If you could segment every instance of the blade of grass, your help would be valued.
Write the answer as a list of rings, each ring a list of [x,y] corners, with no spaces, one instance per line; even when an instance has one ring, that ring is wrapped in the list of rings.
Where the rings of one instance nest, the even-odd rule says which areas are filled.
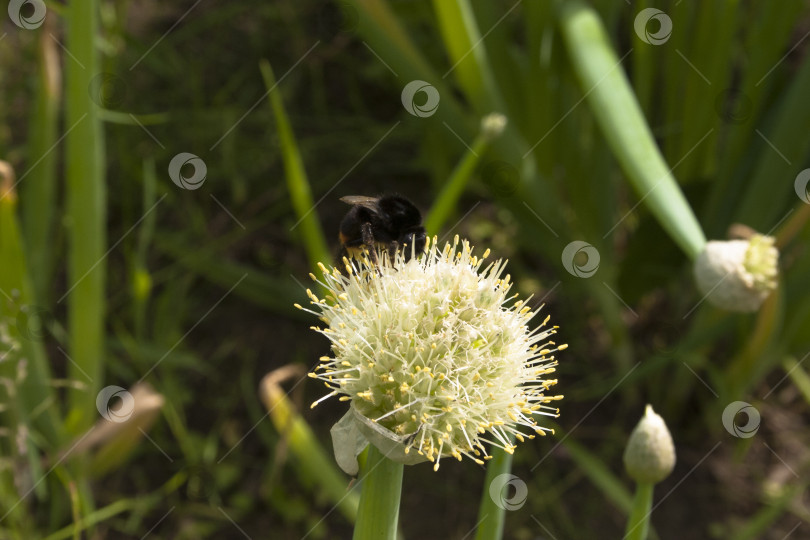
[[[29,324],[35,307],[31,304],[33,294],[16,213],[17,198],[13,187],[15,180],[13,169],[6,162],[0,161],[0,258],[3,262],[0,266],[0,322],[13,341],[12,350],[0,350],[0,377],[10,385],[3,392],[9,398],[10,408],[7,428],[13,436],[12,441],[24,430],[41,434],[52,448],[58,446],[63,438],[51,383],[52,376],[41,341],[30,333]],[[37,448],[34,443],[35,437],[23,437],[23,444],[12,444],[12,451],[15,455],[22,450],[28,460],[28,465],[32,478],[36,483],[38,496],[44,497],[47,484],[39,481],[43,473]],[[20,362],[26,362],[21,370]],[[44,324],[40,316],[40,325]]]
[[[702,250],[706,240],[699,224],[659,150],[634,96],[603,26],[594,10],[579,0],[557,3],[559,22],[574,68],[587,95],[588,102],[600,128],[631,183],[663,227],[690,259],[694,259]]]
[[[433,6],[438,20],[438,24],[449,58],[452,73],[477,112],[482,115],[495,111],[505,111],[504,105],[494,78],[487,54],[486,47],[481,36],[472,8],[467,0],[433,0]]]
[[[742,16],[750,23],[743,26],[745,31],[742,48],[746,53],[745,68],[742,72],[742,80],[734,90],[739,104],[751,108],[739,121],[726,124],[721,138],[723,142],[720,147],[719,170],[702,214],[706,230],[712,236],[725,231],[742,198],[751,165],[743,162],[751,147],[751,141],[758,139],[755,129],[763,113],[773,100],[769,95],[777,78],[777,63],[789,47],[788,42],[792,34],[791,30],[805,7],[799,2],[787,2],[780,5],[779,9],[774,9],[771,4],[754,2],[747,7],[749,11]]]
[[[687,58],[692,65],[687,73],[685,93],[677,98],[681,104],[680,116],[683,120],[683,129],[678,150],[675,159],[681,160],[679,164],[679,175],[686,181],[692,180],[701,172],[706,176],[713,173],[716,162],[717,122],[719,118],[715,103],[720,92],[727,88],[732,72],[729,59],[732,55],[733,39],[737,31],[738,0],[724,0],[708,3],[699,12],[694,25],[696,36],[688,45]],[[707,139],[691,151],[691,148],[708,133]],[[708,164],[707,168],[702,171],[702,164]]]
[[[682,56],[694,36],[695,4],[681,2],[676,9],[668,9],[667,15],[672,21],[673,30],[665,45],[644,44],[645,47],[656,48],[654,54],[661,65],[660,75],[661,101],[658,105],[663,114],[660,120],[663,124],[659,134],[662,152],[666,159],[673,160],[682,159],[679,153],[679,144],[683,136],[682,98],[685,91],[688,78],[692,76],[698,77]],[[649,26],[655,24],[648,21]]]
[[[516,0],[510,4],[501,4],[485,0],[470,0],[479,29],[484,32],[482,43],[486,43],[487,62],[502,100],[498,110],[509,116],[513,122],[525,121],[523,104],[527,102],[530,87],[526,82],[530,66],[529,53],[534,52],[529,46],[525,49],[514,46],[514,37],[517,31],[522,31],[521,27],[527,17],[527,8],[531,4]]]
[[[781,339],[785,313],[785,291],[783,286],[779,286],[763,304],[757,312],[754,326],[745,338],[740,340],[743,344],[739,353],[732,360],[729,366],[724,371],[726,386],[730,389],[728,398],[730,402],[736,396],[746,395],[751,386],[757,383],[774,367],[771,363],[779,359],[774,353],[782,348]]]
[[[760,130],[759,134],[766,143],[750,179],[746,184],[745,195],[735,214],[735,220],[762,231],[768,231],[783,218],[788,201],[794,200],[794,190],[774,190],[774,178],[787,179],[791,183],[803,166],[807,157],[810,153],[810,139],[807,135],[807,127],[810,123],[810,107],[807,107],[807,97],[810,92],[810,57],[805,57],[798,73],[790,85],[770,127]]]
[[[645,43],[633,28],[628,27],[628,31],[631,35],[633,50],[631,56],[633,64],[633,85],[636,96],[643,114],[654,122],[656,117],[653,113],[653,90],[655,86],[658,73],[655,57],[656,48]],[[635,4],[636,14],[650,7],[651,0],[638,0]]]
[[[332,260],[317,214],[314,210],[314,204],[309,183],[299,149],[282,101],[272,69],[268,61],[262,60],[259,66],[269,93],[269,100],[276,122],[285,168],[287,184],[294,211],[300,222],[300,229],[311,267],[316,269],[318,262],[328,262]]]
[[[583,446],[569,438],[561,442],[569,452],[571,457],[586,476],[602,493],[609,502],[628,515],[633,508],[633,496],[624,486],[620,479],[613,474],[603,461],[591,453]]]
[[[793,356],[785,358],[782,365],[786,373],[800,391],[806,402],[810,405],[810,375],[800,365]]]
[[[333,457],[326,452],[305,420],[297,412],[280,384],[285,379],[294,375],[302,376],[300,364],[281,368],[265,376],[260,386],[261,397],[277,430],[285,439],[297,461],[299,473],[308,483],[325,495],[330,504],[336,505],[348,520],[354,523],[358,515],[359,496],[356,491],[348,491],[348,478],[336,468]]]
[[[303,291],[297,292],[287,283],[282,282],[278,277],[271,277],[254,267],[225,260],[216,260],[217,247],[190,252],[186,243],[172,237],[162,236],[155,239],[155,243],[158,250],[172,257],[187,271],[199,275],[212,282],[226,288],[230,288],[244,275],[244,279],[233,292],[237,296],[277,313],[282,313],[286,316],[308,320],[306,314],[292,307],[295,302],[300,302],[307,297]]]
[[[35,270],[31,275],[34,297],[44,305],[49,305],[49,291],[53,269],[53,225],[56,202],[57,167],[58,153],[56,149],[62,81],[56,42],[52,38],[54,19],[46,16],[39,38],[36,86],[27,153],[29,170],[26,181],[20,186],[22,219],[28,263]]]
[[[154,492],[149,494],[117,501],[87,514],[79,521],[56,531],[47,536],[43,540],[64,540],[74,535],[77,531],[81,532],[124,512],[140,510],[144,512],[167,500],[167,497],[177,490],[180,485],[175,476]],[[133,529],[132,533],[137,532]]]
[[[66,125],[70,130],[66,135],[67,218],[69,225],[68,284],[68,321],[72,362],[67,375],[74,380],[90,380],[85,390],[68,389],[69,414],[68,419],[69,430],[76,434],[90,427],[97,416],[95,404],[96,396],[103,380],[106,264],[103,260],[106,242],[106,192],[104,179],[103,140],[96,107],[91,98],[89,90],[93,76],[99,72],[98,54],[95,47],[98,23],[98,4],[96,0],[87,0],[79,2],[71,2],[66,9],[67,45],[75,61],[65,62],[66,86]]]
[[[30,311],[33,294],[17,218],[15,212],[17,201],[13,187],[13,175],[5,172],[11,170],[5,162],[0,162],[0,224],[0,260],[4,261],[0,266],[0,315],[10,321],[16,320],[17,324],[8,328],[11,335],[18,341],[22,357],[27,359],[26,375],[17,391],[24,405],[24,410],[30,413],[44,403],[53,403],[55,398],[51,389],[52,376],[42,343],[36,336],[22,334],[31,332],[26,328],[33,316],[41,316]],[[40,414],[35,424],[48,439],[51,444],[57,445],[61,441],[56,407],[46,407]],[[12,380],[16,379],[13,373],[6,373]],[[44,325],[45,321],[40,320],[40,324]],[[28,311],[20,312],[25,307]]]
[[[412,80],[423,80],[437,88],[441,98],[440,105],[430,120],[438,122],[447,121],[462,139],[469,140],[474,132],[475,128],[474,124],[466,118],[458,101],[448,86],[421,54],[385,0],[347,0],[348,4],[358,11],[358,31],[364,35],[377,55],[390,65],[398,75],[401,86]],[[455,137],[448,132],[447,137]]]
[[[553,5],[549,2],[529,2],[525,5],[527,25],[526,29],[529,47],[529,63],[526,84],[530,90],[526,94],[524,111],[525,123],[523,130],[526,138],[531,141],[538,141],[543,139],[543,143],[536,146],[533,150],[541,174],[548,176],[552,173],[556,152],[556,138],[547,136],[558,120],[553,116],[556,111],[552,101],[556,96],[552,88],[560,77],[551,62],[560,56],[559,40],[554,24]]]

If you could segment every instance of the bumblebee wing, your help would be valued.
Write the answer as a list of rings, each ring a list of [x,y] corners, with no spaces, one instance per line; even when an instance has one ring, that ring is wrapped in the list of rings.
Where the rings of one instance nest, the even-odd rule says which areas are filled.
[[[364,196],[345,196],[339,199],[348,204],[355,206],[361,206],[366,208],[375,213],[380,213],[379,198]]]

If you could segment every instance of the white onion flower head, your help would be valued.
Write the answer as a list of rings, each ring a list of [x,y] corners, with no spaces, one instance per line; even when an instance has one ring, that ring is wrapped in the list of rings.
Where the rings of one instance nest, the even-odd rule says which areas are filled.
[[[774,244],[774,237],[756,234],[749,239],[742,239],[723,241],[710,241],[695,261],[695,276],[699,288],[711,303],[721,308],[733,311],[746,312],[756,311],[777,285],[778,263],[778,251]]]
[[[510,294],[510,275],[503,276],[505,261],[499,260],[481,268],[489,250],[479,259],[468,242],[456,239],[440,248],[429,239],[423,255],[405,260],[399,252],[391,262],[385,252],[378,254],[379,264],[344,260],[345,272],[321,266],[323,280],[316,280],[328,290],[325,300],[307,292],[318,311],[305,310],[320,316],[326,327],[312,327],[331,341],[332,356],[325,356],[310,377],[322,380],[331,391],[312,406],[334,395],[350,402],[354,413],[377,426],[402,446],[404,456],[415,454],[438,465],[441,457],[450,456],[460,460],[463,454],[479,463],[488,458],[486,443],[513,453],[515,442],[553,431],[536,423],[537,415],[558,416],[559,409],[547,405],[563,396],[547,394],[557,380],[545,378],[556,370],[555,352],[567,347],[547,340],[558,328],[547,326],[548,318],[532,330],[528,322],[538,313]]]

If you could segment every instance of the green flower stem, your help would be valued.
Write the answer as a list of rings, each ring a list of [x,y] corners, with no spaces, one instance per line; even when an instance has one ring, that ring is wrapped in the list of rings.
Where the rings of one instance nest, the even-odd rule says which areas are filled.
[[[432,206],[425,220],[425,227],[429,235],[437,234],[452,212],[458,200],[472,175],[479,161],[482,154],[486,149],[490,138],[481,133],[475,140],[471,148],[457,165]]]
[[[653,495],[654,484],[650,483],[637,483],[633,506],[631,513],[628,519],[624,540],[642,540],[646,539],[648,535]]]
[[[571,0],[557,4],[558,21],[574,67],[595,118],[614,154],[637,192],[667,232],[692,260],[701,252],[706,242],[702,229],[660,152],[624,73],[620,60],[615,53],[597,12],[579,0]]]
[[[394,462],[385,457],[375,446],[369,445],[367,459],[361,473],[361,492],[359,508],[353,536],[353,540],[396,540],[403,471],[403,464]]]
[[[499,449],[493,452],[493,458],[489,461],[478,513],[478,527],[475,538],[477,540],[498,540],[502,539],[505,520],[505,510],[496,504],[489,492],[489,487],[497,476],[510,473],[513,455]]]
[[[58,46],[52,37],[56,18],[46,17],[39,39],[35,104],[31,117],[28,146],[29,179],[21,184],[21,212],[27,259],[31,268],[37,269],[31,276],[36,302],[43,306],[50,305],[50,287],[54,270],[53,229],[57,192],[57,176],[58,152],[49,151],[57,144],[58,135],[62,72],[59,60]]]
[[[99,73],[98,51],[95,46],[99,16],[97,0],[71,1],[66,10],[67,34],[67,47],[75,61],[65,62],[65,114],[66,143],[65,167],[67,194],[66,220],[69,225],[68,276],[68,325],[70,333],[70,354],[74,361],[68,367],[68,380],[86,381],[84,389],[69,387],[68,394],[70,409],[68,420],[69,430],[74,433],[85,431],[98,417],[95,401],[103,379],[105,351],[104,340],[106,301],[105,289],[106,267],[104,255],[107,243],[106,190],[104,171],[102,128],[97,114],[98,108],[91,100],[89,90],[93,77]]]

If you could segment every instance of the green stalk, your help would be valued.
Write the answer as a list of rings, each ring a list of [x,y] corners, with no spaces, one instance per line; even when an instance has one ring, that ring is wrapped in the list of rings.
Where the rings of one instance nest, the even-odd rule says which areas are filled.
[[[454,210],[459,199],[470,179],[482,155],[488,147],[493,135],[482,131],[476,138],[472,146],[465,154],[451,174],[449,179],[444,185],[431,208],[425,220],[425,227],[429,235],[437,234]]]
[[[296,461],[299,477],[320,496],[326,498],[330,505],[335,505],[351,523],[357,519],[358,507],[358,499],[356,490],[347,492],[346,477],[335,465],[335,458],[323,448],[307,422],[297,411],[280,384],[283,379],[301,375],[298,369],[303,370],[300,364],[280,368],[266,376],[262,381],[260,393],[274,426],[284,439]]]
[[[561,53],[556,48],[554,38],[556,31],[552,15],[554,7],[548,2],[529,2],[524,5],[525,13],[529,61],[524,83],[527,87],[525,100],[520,109],[523,117],[522,130],[526,139],[530,141],[538,141],[551,131],[558,118],[554,116],[557,112],[554,102],[555,98],[553,88],[559,77],[559,71],[555,70],[553,63]],[[532,153],[537,161],[540,172],[545,176],[551,175],[555,161],[556,137],[546,137],[543,142],[535,147]],[[521,124],[521,118],[515,118],[515,123]]]
[[[801,366],[793,356],[786,356],[782,362],[782,366],[787,376],[789,376],[808,404],[810,405],[810,375]]]
[[[307,299],[302,292],[290,287],[288,283],[264,273],[254,266],[232,262],[222,258],[217,258],[216,253],[221,253],[222,247],[213,242],[198,250],[189,252],[185,243],[179,238],[166,235],[157,235],[153,246],[159,251],[171,257],[184,271],[194,275],[198,275],[217,285],[228,288],[245,275],[243,282],[233,291],[234,295],[276,313],[283,313],[287,316],[304,319],[300,310],[290,309],[291,304]]]
[[[70,1],[66,11],[67,33],[67,46],[74,58],[65,60],[66,74],[66,129],[70,130],[66,137],[67,218],[69,226],[68,292],[65,297],[69,298],[68,315],[72,363],[69,367],[68,377],[73,380],[90,380],[85,390],[71,388],[68,393],[70,411],[68,419],[69,429],[76,433],[90,427],[97,415],[95,403],[98,390],[103,380],[105,297],[105,265],[103,261],[106,242],[106,203],[101,125],[89,92],[92,77],[99,72],[98,56],[94,43],[97,33],[98,7],[96,0]]]
[[[101,523],[125,511],[132,511],[137,509],[143,505],[143,497],[137,497],[117,501],[101,509],[89,513],[83,518],[79,519],[73,523],[47,536],[44,540],[64,540],[73,537],[77,534],[82,532],[97,524]]]
[[[698,177],[699,167],[704,163],[711,163],[715,161],[719,114],[715,110],[715,102],[719,91],[728,88],[728,82],[732,71],[728,65],[737,28],[738,0],[723,0],[709,3],[700,12],[693,26],[695,37],[692,45],[686,52],[687,58],[703,76],[709,79],[709,84],[690,67],[686,79],[686,87],[683,94],[674,96],[680,103],[683,129],[678,137],[679,147],[672,159],[680,161],[680,175],[683,180],[690,181]],[[705,135],[707,139],[691,150]]]
[[[448,53],[455,78],[480,115],[497,110],[504,110],[503,104],[487,55],[485,43],[482,39],[472,8],[467,0],[433,0],[433,5],[438,21],[438,25]]]
[[[744,197],[735,211],[735,220],[762,231],[768,231],[786,215],[786,207],[795,200],[793,190],[774,190],[774,178],[786,178],[793,179],[810,151],[810,138],[806,136],[808,122],[810,124],[810,108],[806,106],[807,95],[810,90],[810,58],[806,56],[783,95],[782,101],[773,117],[772,123],[760,129],[761,136],[768,141],[762,148],[761,154],[744,188]]]
[[[692,260],[701,252],[706,241],[702,229],[661,154],[597,13],[585,4],[577,0],[557,4],[558,21],[574,67],[595,118],[613,152],[635,189],[670,236]]]
[[[785,292],[783,287],[778,287],[763,304],[758,311],[754,326],[748,332],[738,354],[733,357],[730,363],[723,372],[724,379],[729,389],[727,397],[746,395],[750,387],[765,376],[779,359],[774,351],[780,351],[782,330],[784,324],[785,310]]]
[[[688,77],[695,74],[678,52],[687,50],[694,39],[694,17],[696,9],[693,3],[684,3],[676,9],[670,9],[668,15],[672,18],[673,32],[664,46],[653,46],[656,50],[653,54],[657,59],[659,74],[658,78],[660,99],[658,103],[653,103],[653,110],[660,110],[662,114],[656,120],[656,125],[663,127],[666,133],[661,138],[661,146],[662,154],[671,160],[682,159],[679,155],[679,144],[683,135],[682,103]]]
[[[43,325],[42,313],[36,313],[32,303],[32,288],[16,213],[17,197],[13,187],[15,180],[14,170],[5,162],[0,161],[0,262],[0,322],[16,344],[9,349],[0,346],[0,379],[8,382],[0,390],[0,402],[7,406],[4,426],[8,434],[0,448],[4,455],[11,455],[21,460],[27,459],[38,497],[45,498],[47,483],[39,482],[44,474],[34,436],[26,439],[26,443],[21,445],[14,442],[22,430],[39,435],[46,441],[45,446],[57,446],[62,438],[56,407],[51,406],[56,400],[51,384],[51,373],[46,354],[41,340],[29,333],[33,317],[39,317]],[[20,362],[25,361],[25,369],[20,371]],[[20,515],[24,507],[20,506],[16,515]]]
[[[657,68],[658,64],[655,60],[655,47],[645,43],[635,32],[633,28],[629,28],[633,50],[631,56],[633,63],[633,82],[636,96],[643,113],[654,119],[652,98],[658,72]],[[634,8],[637,13],[650,7],[650,0],[637,0]]]
[[[637,483],[632,510],[627,523],[624,540],[643,540],[648,537],[649,525],[652,504],[654,483]]]
[[[373,445],[369,445],[367,459],[361,473],[361,493],[358,513],[353,536],[353,540],[396,540],[403,471],[403,464],[392,461],[386,457]]]
[[[592,484],[598,488],[605,500],[625,513],[629,513],[632,508],[632,496],[619,479],[610,469],[601,458],[587,450],[585,446],[575,442],[570,438],[563,438],[564,434],[555,428],[557,435],[561,437],[560,441],[570,453],[571,458]]]
[[[474,127],[463,110],[461,105],[445,82],[424,57],[411,39],[410,33],[404,28],[386,0],[347,0],[347,4],[356,9],[359,17],[358,30],[378,55],[391,65],[403,83],[416,79],[423,80],[436,87],[441,97],[440,105],[431,119],[438,124],[445,120],[463,139],[471,138]],[[449,138],[454,136],[448,132]]]
[[[513,455],[501,450],[495,450],[492,458],[487,465],[487,470],[478,513],[478,524],[475,540],[498,540],[502,539],[505,520],[505,509],[495,503],[489,492],[489,487],[496,478],[503,474],[510,474]]]
[[[61,92],[61,70],[56,42],[50,36],[54,22],[53,18],[47,17],[40,35],[38,54],[35,102],[31,116],[31,123],[27,155],[28,176],[21,186],[21,209],[27,256],[31,268],[36,269],[31,276],[35,301],[48,306],[48,290],[52,281],[53,263],[53,219],[56,202],[56,169],[59,153],[54,148],[58,139],[59,107]]]
[[[741,219],[733,214],[739,210],[743,194],[751,183],[748,172],[753,166],[752,160],[746,159],[751,152],[752,142],[763,142],[755,130],[767,116],[767,109],[777,101],[768,97],[779,78],[777,65],[785,67],[780,59],[789,48],[792,31],[804,8],[800,2],[782,2],[778,10],[768,3],[753,2],[741,16],[748,22],[743,35],[742,50],[746,51],[745,67],[742,71],[739,92],[751,107],[748,118],[740,123],[726,125],[718,161],[719,170],[702,213],[703,221],[710,236],[724,233],[729,221]],[[764,151],[772,151],[765,144]],[[764,133],[771,140],[772,134]],[[750,226],[757,227],[752,223],[746,223]]]
[[[328,262],[332,260],[320,223],[314,209],[315,205],[301,155],[280,94],[270,63],[263,59],[260,63],[260,67],[268,92],[269,99],[276,121],[286,173],[286,181],[295,213],[299,220],[300,228],[311,267],[316,269],[319,262]]]

